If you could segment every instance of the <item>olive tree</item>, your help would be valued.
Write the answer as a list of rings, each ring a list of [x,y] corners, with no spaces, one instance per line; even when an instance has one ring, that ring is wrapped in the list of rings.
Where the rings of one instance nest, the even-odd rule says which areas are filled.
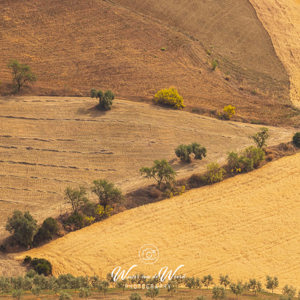
[[[92,192],[96,194],[99,200],[99,204],[104,207],[105,210],[109,204],[111,207],[111,205],[116,203],[120,203],[123,198],[123,196],[121,190],[113,185],[115,184],[109,182],[106,180],[99,179],[101,180],[97,180],[93,181],[93,185],[91,189]]]
[[[36,75],[32,73],[31,69],[28,65],[24,64],[20,64],[17,60],[11,60],[8,65],[12,72],[14,90],[18,93],[23,88],[26,83],[32,83],[36,81],[37,80]]]
[[[164,182],[167,185],[169,185],[175,181],[176,172],[173,169],[166,160],[155,160],[153,166],[151,167],[144,167],[140,169],[140,170],[141,175],[143,175],[147,178],[152,178],[156,180],[158,186],[160,190]]]
[[[6,230],[13,234],[13,237],[18,244],[25,247],[31,246],[33,241],[34,236],[36,233],[38,228],[37,223],[37,222],[31,215],[28,211],[24,213],[18,210],[14,210],[12,217],[9,217],[6,224]]]

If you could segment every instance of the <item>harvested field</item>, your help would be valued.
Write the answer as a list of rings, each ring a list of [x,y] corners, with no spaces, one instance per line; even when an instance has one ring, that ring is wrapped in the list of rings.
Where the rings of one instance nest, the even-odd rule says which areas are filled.
[[[300,153],[271,163],[258,170],[232,178],[215,185],[193,190],[183,195],[157,203],[136,208],[114,216],[104,221],[68,235],[40,248],[24,253],[33,257],[43,257],[51,260],[56,275],[69,272],[73,274],[98,274],[103,277],[117,266],[127,269],[136,263],[135,273],[142,272],[147,275],[154,275],[162,266],[167,266],[173,270],[182,263],[184,267],[179,273],[191,276],[202,276],[209,273],[216,277],[221,273],[230,274],[232,278],[245,280],[253,277],[262,280],[268,275],[278,275],[281,288],[284,284],[292,284],[299,289],[300,275],[299,270],[300,258],[299,254],[300,228],[299,210],[300,192]],[[139,258],[139,248],[145,244],[155,245],[159,250],[159,260],[153,264],[145,264]]]

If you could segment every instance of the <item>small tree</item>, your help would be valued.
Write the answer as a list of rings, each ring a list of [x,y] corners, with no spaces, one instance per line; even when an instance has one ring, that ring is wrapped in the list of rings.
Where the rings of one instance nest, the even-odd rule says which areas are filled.
[[[279,282],[277,277],[266,276],[266,288],[272,291],[272,295],[274,290],[274,289],[278,287],[279,286]]]
[[[234,283],[230,284],[230,288],[231,290],[237,297],[243,293],[244,287],[242,283],[240,282],[236,283]]]
[[[219,279],[219,283],[225,287],[226,290],[227,286],[229,286],[230,282],[229,276],[227,275],[220,275]]]
[[[149,288],[145,295],[147,297],[149,297],[153,299],[159,294],[159,289],[157,288]]]
[[[33,243],[34,245],[38,245],[42,242],[45,241],[50,240],[57,234],[58,234],[59,229],[58,224],[56,220],[50,217],[46,219],[45,219],[42,225],[39,229],[37,233],[34,237]]]
[[[129,298],[129,300],[142,300],[141,296],[137,293],[132,293]]]
[[[216,300],[223,299],[225,298],[225,291],[224,287],[222,287],[214,286],[212,291],[213,295],[212,298]]]
[[[189,288],[190,289],[194,288],[195,286],[195,278],[193,277],[186,277],[184,281],[185,286]]]
[[[89,288],[85,288],[81,287],[79,290],[79,296],[80,298],[84,298],[87,299],[91,294],[91,292]]]
[[[173,169],[166,160],[156,160],[155,159],[154,164],[151,168],[145,167],[141,168],[140,171],[141,175],[143,175],[147,178],[152,178],[156,180],[159,188],[160,190],[161,188],[162,183],[169,185],[175,181],[176,172]]]
[[[207,289],[208,289],[209,286],[213,284],[213,278],[210,274],[205,276],[204,276],[202,280],[202,282]]]
[[[32,73],[31,69],[28,65],[22,64],[21,64],[16,60],[11,60],[8,65],[8,67],[12,70],[13,84],[15,92],[19,93],[26,83],[32,83],[36,81],[37,80],[36,75]]]
[[[300,132],[297,132],[293,137],[293,144],[298,148],[300,148]]]
[[[123,198],[123,196],[121,190],[114,186],[114,184],[109,182],[106,180],[96,180],[92,182],[94,184],[92,188],[91,189],[92,192],[96,194],[99,200],[99,204],[104,207],[104,211],[106,209],[109,204],[111,206],[116,203],[120,203]]]
[[[24,293],[22,289],[16,289],[18,290],[13,290],[12,295],[12,297],[18,299],[16,300],[20,300],[23,294]]]
[[[261,282],[256,280],[257,279],[250,279],[248,284],[247,285],[248,290],[254,292],[255,295],[260,292],[261,292],[262,288],[262,286]]]
[[[105,295],[108,290],[109,284],[109,282],[107,281],[100,281],[97,286],[98,291],[102,291],[104,295]]]
[[[221,168],[218,163],[210,163],[207,167],[206,179],[208,183],[212,184],[218,182],[222,181],[224,176],[225,172],[224,168]]]
[[[27,247],[32,245],[33,240],[34,236],[37,231],[37,221],[33,218],[29,212],[22,213],[21,211],[15,210],[12,217],[8,218],[6,225],[6,230],[13,234],[13,237],[15,240],[19,245]]]
[[[86,190],[84,187],[80,186],[79,189],[73,189],[69,187],[65,190],[65,199],[66,199],[68,204],[71,204],[72,210],[74,214],[77,214],[81,206],[88,201],[87,197],[86,196]]]
[[[282,292],[283,294],[284,295],[288,297],[288,299],[293,299],[295,297],[296,293],[296,288],[292,287],[294,286],[285,285],[283,288]]]
[[[268,128],[262,127],[264,128],[261,128],[259,132],[258,132],[252,136],[250,136],[250,140],[251,139],[254,141],[258,148],[264,148],[262,147],[266,146],[266,141],[269,137]]]
[[[71,295],[66,292],[62,292],[59,296],[59,300],[72,300],[73,299]]]
[[[203,157],[206,157],[206,149],[205,147],[201,147],[201,145],[197,143],[193,143],[189,145],[180,145],[175,149],[175,153],[177,157],[181,159],[181,161],[187,162],[191,162],[191,158],[190,156],[193,152],[194,154],[194,158],[197,159],[202,160]]]
[[[167,287],[167,291],[172,295],[175,293],[178,287],[178,285],[176,281],[175,280],[172,280],[168,281]]]
[[[109,90],[108,90],[104,93],[100,90],[92,89],[91,92],[91,97],[93,98],[97,98],[99,99],[99,103],[97,107],[101,110],[110,110],[114,99],[115,97],[113,92]]]

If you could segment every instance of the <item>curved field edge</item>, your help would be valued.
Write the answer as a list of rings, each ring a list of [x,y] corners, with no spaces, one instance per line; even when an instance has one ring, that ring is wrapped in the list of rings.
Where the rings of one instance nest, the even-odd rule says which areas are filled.
[[[127,269],[137,263],[136,272],[152,275],[164,266],[174,269],[181,264],[185,265],[181,272],[189,276],[202,276],[209,273],[216,277],[221,273],[229,273],[233,279],[247,279],[254,277],[263,280],[267,274],[277,275],[281,284],[291,284],[299,288],[300,276],[298,269],[300,262],[299,250],[300,206],[300,153],[271,163],[258,170],[232,178],[218,184],[190,191],[183,195],[157,203],[140,207],[118,214],[104,221],[68,235],[39,248],[27,251],[16,259],[20,259],[26,255],[47,258],[53,265],[55,275],[69,272],[76,275],[95,274],[104,277],[117,266]],[[139,258],[139,250],[144,244],[154,244],[159,250],[159,260],[155,264],[145,265]]]
[[[255,9],[259,18],[269,34],[276,52],[286,69],[290,78],[290,98],[295,106],[300,107],[300,47],[299,43],[300,37],[300,2],[295,0],[288,1],[280,0],[273,1],[271,0],[250,0],[250,1]]]

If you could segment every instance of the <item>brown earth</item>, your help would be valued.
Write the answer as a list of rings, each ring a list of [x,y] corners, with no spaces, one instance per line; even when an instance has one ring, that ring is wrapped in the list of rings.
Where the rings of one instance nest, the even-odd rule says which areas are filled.
[[[274,50],[270,38],[258,19],[252,6],[245,0],[238,4],[233,0],[219,2],[213,1],[193,2],[167,0],[156,2],[148,0],[139,5],[134,1],[118,0],[114,2],[94,0],[73,0],[66,2],[58,0],[42,1],[0,0],[1,13],[0,24],[0,76],[2,93],[7,93],[11,79],[7,64],[9,60],[15,58],[30,65],[39,78],[32,91],[27,89],[25,93],[44,95],[86,95],[91,88],[111,89],[121,96],[131,99],[150,99],[158,89],[173,86],[177,87],[186,100],[190,110],[206,113],[220,109],[229,104],[235,105],[238,109],[241,119],[253,120],[273,124],[287,124],[300,125],[299,113],[292,108],[289,98],[289,77]],[[213,59],[219,59],[220,68],[213,72],[210,67]]]

